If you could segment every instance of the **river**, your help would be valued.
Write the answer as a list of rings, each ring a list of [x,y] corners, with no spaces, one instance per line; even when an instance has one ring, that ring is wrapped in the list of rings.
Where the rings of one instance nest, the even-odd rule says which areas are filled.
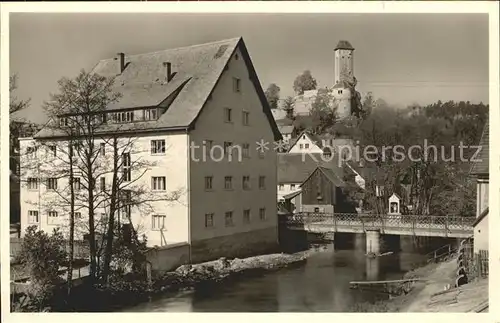
[[[349,281],[399,279],[406,272],[412,269],[412,264],[422,261],[424,256],[411,252],[402,252],[374,259],[367,258],[364,253],[351,250],[334,250],[331,245],[327,250],[312,255],[305,263],[298,267],[281,269],[258,277],[249,277],[228,283],[168,295],[164,295],[160,298],[125,309],[124,312],[348,312],[356,303],[367,302],[374,302],[388,296],[373,293],[356,291],[349,288]]]

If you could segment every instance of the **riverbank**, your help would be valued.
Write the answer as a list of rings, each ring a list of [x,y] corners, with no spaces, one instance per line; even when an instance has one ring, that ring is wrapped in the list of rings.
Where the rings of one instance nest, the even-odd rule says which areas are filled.
[[[181,266],[174,271],[166,273],[155,279],[151,288],[152,293],[177,291],[192,288],[199,284],[206,283],[219,283],[228,279],[235,278],[242,275],[246,276],[265,272],[303,263],[309,256],[326,249],[318,248],[292,254],[283,254],[285,253],[263,255],[240,259],[237,258],[230,260],[223,258],[213,261],[198,264]]]
[[[201,286],[213,284],[219,284],[234,279],[246,278],[250,276],[263,274],[270,271],[293,266],[303,264],[309,256],[326,250],[324,247],[291,254],[269,254],[240,259],[227,259],[223,258],[213,261],[190,265],[183,265],[172,271],[157,275],[148,283],[143,276],[139,277],[128,276],[121,278],[113,283],[111,287],[103,287],[91,288],[84,284],[74,289],[71,298],[63,297],[51,307],[51,311],[71,312],[76,311],[85,312],[89,311],[96,312],[108,312],[131,306],[173,293],[192,289]]]
[[[361,304],[352,310],[354,311],[361,312],[474,312],[487,310],[488,304],[488,279],[483,279],[471,282],[458,288],[454,287],[455,283],[457,266],[456,259],[452,259],[438,264],[432,263],[409,272],[404,275],[403,279],[419,278],[422,281],[416,281],[407,294],[373,304]]]

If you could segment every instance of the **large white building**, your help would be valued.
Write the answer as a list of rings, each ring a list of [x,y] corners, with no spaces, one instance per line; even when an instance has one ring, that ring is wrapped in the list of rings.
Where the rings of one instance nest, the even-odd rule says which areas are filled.
[[[135,207],[130,211],[132,223],[139,233],[147,236],[149,247],[184,242],[190,244],[192,261],[257,252],[275,246],[277,242],[277,155],[271,148],[262,153],[256,150],[256,143],[262,141],[271,143],[281,138],[243,39],[237,38],[205,44],[131,56],[119,54],[117,58],[106,59],[99,62],[92,72],[103,76],[115,77],[115,90],[123,95],[117,103],[106,107],[107,123],[101,133],[102,141],[96,141],[102,151],[102,164],[112,151],[105,138],[118,133],[121,141],[133,139],[135,152],[127,158],[144,160],[151,166],[135,170],[127,176],[140,178],[137,183],[149,189],[151,194],[180,193],[176,201],[154,201],[146,210]],[[68,187],[68,178],[51,178],[52,159],[59,149],[64,150],[67,141],[46,127],[32,138],[23,138],[20,145],[27,164],[22,171],[21,206],[21,218],[22,234],[28,226],[35,225],[46,231],[59,227],[66,228],[69,207],[47,202],[55,199],[56,191]],[[102,175],[97,190],[109,187],[112,178]],[[77,216],[84,227],[87,219],[83,208]],[[213,157],[194,146],[212,147]],[[231,160],[228,146],[240,147],[232,150]],[[99,211],[105,218],[106,208]]]

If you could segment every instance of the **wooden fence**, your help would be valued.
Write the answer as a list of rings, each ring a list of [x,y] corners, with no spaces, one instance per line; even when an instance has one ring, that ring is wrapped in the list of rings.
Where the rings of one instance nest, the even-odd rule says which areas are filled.
[[[473,256],[475,256],[475,260],[477,271],[477,277],[481,278],[485,278],[489,276],[489,261],[488,263],[489,258],[489,254],[488,250],[478,250],[480,251]]]
[[[479,250],[479,252],[474,252],[474,242],[472,238],[468,238],[463,241],[460,248],[459,252],[458,265],[458,269],[463,268],[468,281],[480,278],[487,278],[489,275],[489,254],[488,250]]]

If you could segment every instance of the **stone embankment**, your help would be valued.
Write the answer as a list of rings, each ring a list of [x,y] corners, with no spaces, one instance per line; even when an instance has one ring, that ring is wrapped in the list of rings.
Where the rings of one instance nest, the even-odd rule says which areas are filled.
[[[153,281],[150,291],[153,293],[178,290],[188,289],[203,283],[220,282],[237,276],[254,274],[266,271],[278,269],[301,263],[306,260],[309,255],[319,251],[314,251],[310,250],[293,254],[273,254],[257,256],[241,259],[238,258],[230,260],[223,258],[213,261],[192,265],[182,265],[174,271],[165,273]]]

